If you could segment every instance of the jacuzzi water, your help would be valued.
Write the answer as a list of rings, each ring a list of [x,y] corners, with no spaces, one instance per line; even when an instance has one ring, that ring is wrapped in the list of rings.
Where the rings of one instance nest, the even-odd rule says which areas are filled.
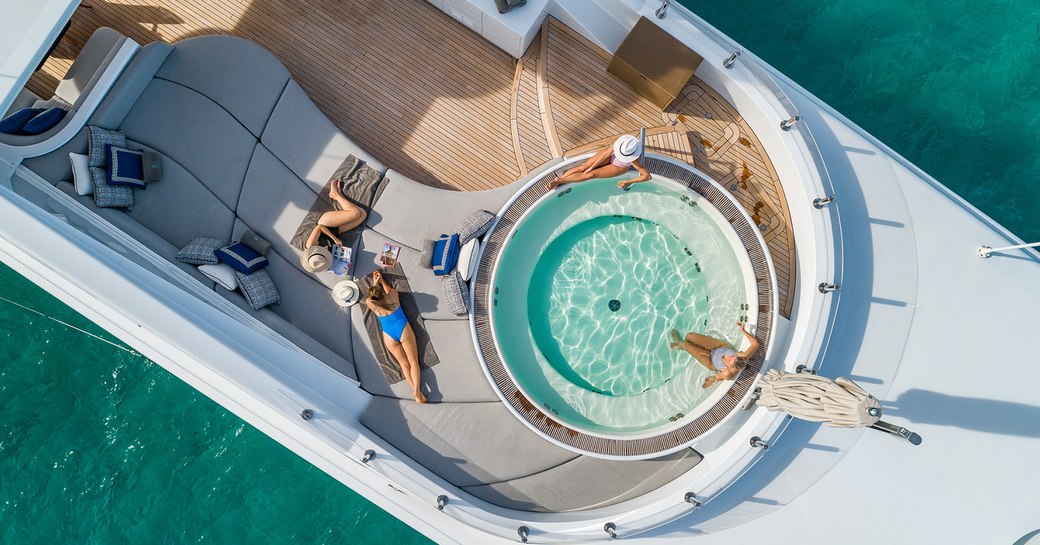
[[[669,348],[669,330],[695,331],[737,344],[743,339],[735,323],[755,315],[753,278],[749,279],[750,263],[731,227],[705,198],[671,181],[658,178],[620,191],[614,179],[587,182],[568,187],[538,203],[517,226],[499,257],[493,282],[492,324],[502,359],[521,391],[533,402],[563,424],[588,433],[607,436],[633,436],[656,433],[692,414],[719,388],[703,389],[700,384],[711,373],[684,351]]]

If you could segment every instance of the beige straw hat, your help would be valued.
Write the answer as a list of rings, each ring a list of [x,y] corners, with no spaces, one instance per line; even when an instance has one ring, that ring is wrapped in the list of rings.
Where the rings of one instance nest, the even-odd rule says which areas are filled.
[[[313,273],[322,272],[328,270],[332,264],[332,256],[329,250],[323,246],[315,245],[306,249],[301,256],[301,264],[304,269]]]

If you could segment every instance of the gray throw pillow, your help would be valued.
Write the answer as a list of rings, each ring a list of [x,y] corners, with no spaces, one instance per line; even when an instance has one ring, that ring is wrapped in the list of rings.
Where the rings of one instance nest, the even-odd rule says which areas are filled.
[[[241,236],[240,241],[255,250],[260,254],[266,256],[271,247],[270,243],[259,236],[251,230],[246,230]]]
[[[116,130],[109,130],[94,126],[88,126],[88,146],[89,166],[102,168],[106,167],[105,146],[107,144],[117,147],[126,148],[126,142],[125,135],[122,131]]]
[[[442,291],[448,308],[454,314],[460,316],[468,314],[468,287],[457,270],[452,273],[442,277],[441,282]]]
[[[147,183],[152,183],[160,181],[162,172],[161,163],[161,157],[158,153],[154,152],[145,151],[142,156],[143,176],[143,180]]]
[[[88,169],[94,186],[93,197],[96,206],[100,208],[121,208],[132,209],[134,202],[132,187],[126,186],[115,186],[108,184],[105,170],[94,166],[89,166]]]
[[[179,261],[194,265],[215,264],[220,263],[214,252],[218,249],[222,248],[230,244],[229,241],[210,237],[196,237],[174,257]]]
[[[468,216],[461,222],[456,231],[459,235],[460,246],[475,238],[478,238],[486,232],[495,218],[495,215],[485,210],[478,210]]]
[[[265,270],[261,269],[247,275],[237,271],[235,275],[239,284],[239,288],[243,294],[246,300],[254,310],[259,310],[269,305],[279,303],[280,296],[269,274]]]
[[[421,267],[432,270],[432,264],[436,242],[436,240],[427,239],[423,241],[419,258],[419,263]]]

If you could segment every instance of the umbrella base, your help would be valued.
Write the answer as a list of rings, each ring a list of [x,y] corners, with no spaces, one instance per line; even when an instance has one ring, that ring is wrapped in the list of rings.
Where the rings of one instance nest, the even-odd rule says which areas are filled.
[[[914,445],[920,445],[922,442],[922,437],[918,434],[900,426],[898,426],[880,420],[869,427],[875,429],[904,440]]]

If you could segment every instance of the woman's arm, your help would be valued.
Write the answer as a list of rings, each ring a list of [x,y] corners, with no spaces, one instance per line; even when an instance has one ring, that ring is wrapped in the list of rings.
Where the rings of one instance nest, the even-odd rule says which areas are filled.
[[[388,284],[383,276],[380,271],[375,271],[371,274],[373,275],[373,280],[378,283],[383,290],[388,296],[392,294],[396,290]]]
[[[323,233],[327,235],[331,239],[332,239],[334,243],[338,245],[342,245],[342,240],[335,234],[326,226],[319,224],[318,228],[319,227]]]
[[[312,231],[309,236],[304,246],[305,249],[317,245],[321,235],[322,231],[322,225],[317,225]]]
[[[623,189],[633,184],[647,181],[653,178],[650,173],[642,164],[640,160],[638,158],[632,162],[632,166],[636,169],[639,174],[638,176],[629,180],[625,180],[618,183],[618,186]]]
[[[749,347],[744,351],[737,354],[744,359],[750,359],[758,349],[760,345],[760,343],[757,338],[748,332],[745,328],[743,323],[738,322],[737,324],[740,328],[742,332],[749,342]]]

